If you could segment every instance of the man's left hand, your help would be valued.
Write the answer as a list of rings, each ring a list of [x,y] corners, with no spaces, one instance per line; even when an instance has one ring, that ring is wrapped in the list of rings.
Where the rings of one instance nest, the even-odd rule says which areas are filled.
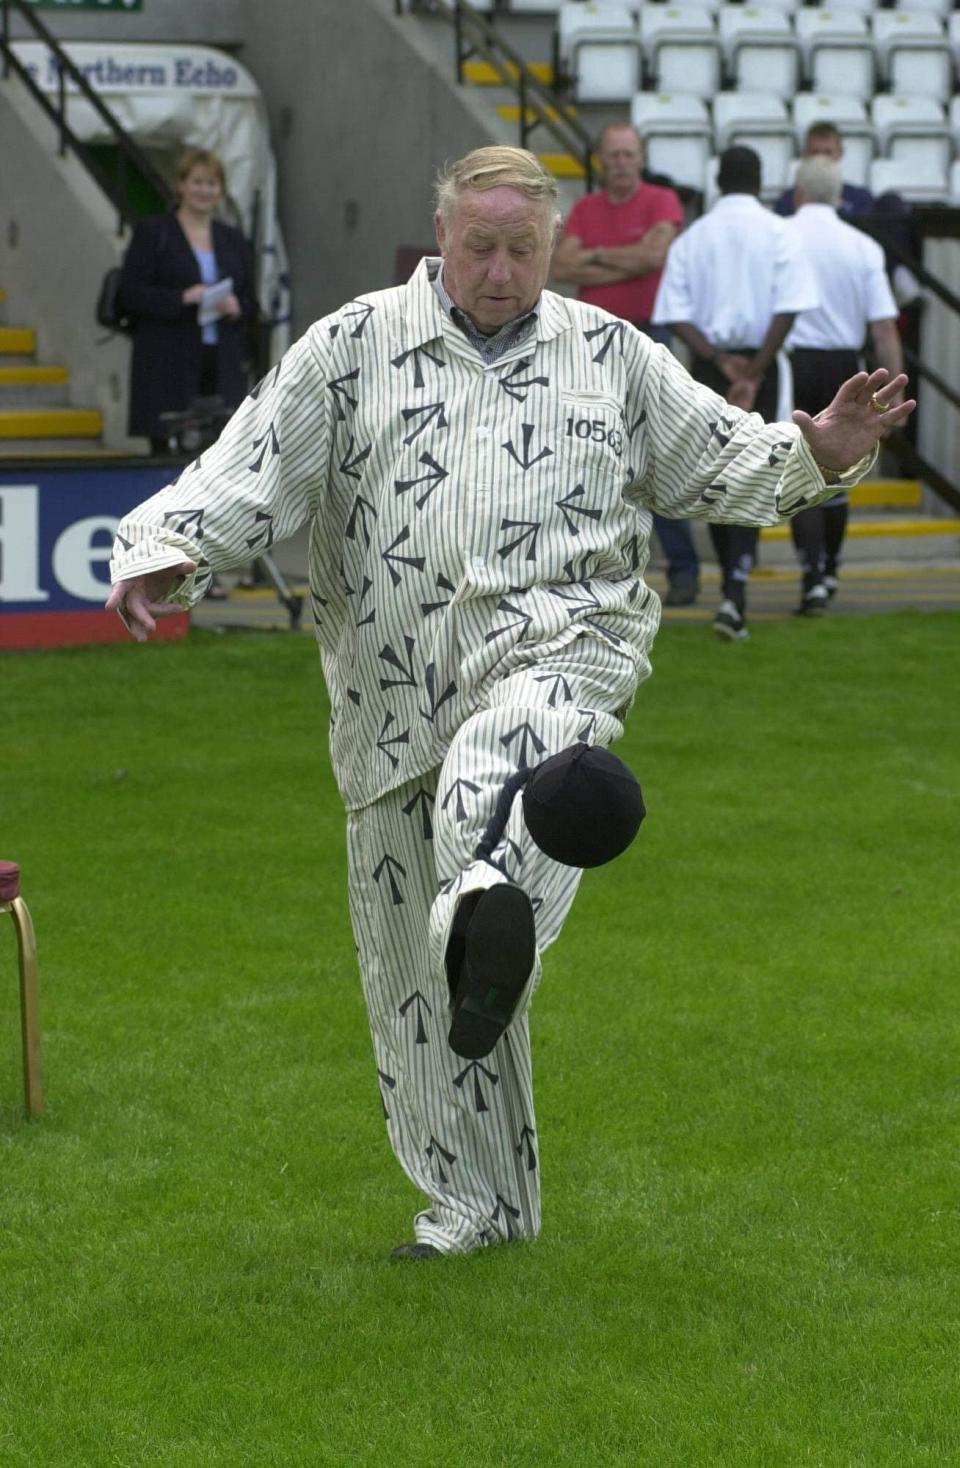
[[[755,378],[744,376],[732,381],[726,394],[727,402],[746,411],[752,411],[759,387],[759,381]]]
[[[915,400],[899,401],[908,380],[903,373],[889,380],[889,374],[884,367],[870,373],[858,373],[842,384],[832,402],[814,417],[798,409],[792,414],[820,467],[839,474],[844,473],[873,450],[877,442],[905,423],[916,406]]]

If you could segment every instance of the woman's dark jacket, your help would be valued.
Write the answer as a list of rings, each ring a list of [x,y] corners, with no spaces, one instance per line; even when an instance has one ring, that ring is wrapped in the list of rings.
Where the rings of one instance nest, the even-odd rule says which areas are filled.
[[[129,431],[132,435],[163,437],[159,414],[185,410],[199,393],[201,362],[201,336],[197,306],[183,304],[182,291],[202,280],[197,259],[175,215],[171,213],[138,221],[123,261],[120,290],[122,303],[133,319],[133,343],[130,390]],[[219,279],[229,276],[243,314],[237,322],[218,318],[218,393],[231,408],[239,405],[248,390],[248,366],[256,314],[252,250],[236,228],[213,221],[211,234]]]

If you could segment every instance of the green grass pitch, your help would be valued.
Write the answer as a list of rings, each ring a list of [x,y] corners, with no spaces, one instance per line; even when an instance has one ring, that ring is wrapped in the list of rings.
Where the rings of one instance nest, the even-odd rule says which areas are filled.
[[[745,646],[719,646],[702,627],[665,627],[619,751],[641,777],[649,813],[637,843],[618,863],[587,875],[562,940],[549,953],[532,1017],[545,1213],[541,1239],[421,1266],[387,1262],[419,1202],[386,1146],[346,907],[342,816],[326,753],[326,702],[311,640],[280,635],[194,633],[186,644],[7,655],[0,666],[0,856],[18,859],[39,940],[47,1110],[35,1123],[22,1119],[14,930],[0,919],[0,1468],[246,1468],[500,1468],[949,1468],[960,1463],[960,1086],[956,855],[960,753],[955,732],[959,613],[768,623]]]

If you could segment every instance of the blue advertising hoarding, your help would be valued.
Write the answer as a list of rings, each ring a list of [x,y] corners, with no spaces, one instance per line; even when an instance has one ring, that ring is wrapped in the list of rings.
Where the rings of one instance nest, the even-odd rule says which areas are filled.
[[[79,461],[6,463],[0,466],[0,648],[18,648],[120,640],[129,636],[115,614],[102,611],[109,586],[109,558],[117,525],[126,512],[176,477],[180,465],[124,459],[108,464]],[[189,621],[185,613],[158,624],[162,636],[182,636]]]

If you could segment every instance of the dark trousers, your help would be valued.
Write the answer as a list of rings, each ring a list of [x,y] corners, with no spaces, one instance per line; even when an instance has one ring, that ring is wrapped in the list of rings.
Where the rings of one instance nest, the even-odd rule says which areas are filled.
[[[670,519],[654,512],[653,517],[655,529],[667,562],[668,583],[673,584],[679,580],[697,579],[699,575],[699,561],[694,544],[689,521],[685,519]]]
[[[680,583],[699,582],[699,561],[695,547],[689,519],[670,519],[654,512],[653,517],[655,530],[667,562],[667,578],[670,585]],[[634,323],[637,328],[653,340],[664,345],[669,345],[671,333],[668,326],[653,325],[649,321]]]
[[[742,616],[745,610],[747,580],[756,560],[759,528],[710,522],[708,527],[721,572],[723,599],[732,601]],[[761,379],[753,409],[767,422],[777,421],[778,369],[775,361]],[[727,379],[714,363],[701,358],[694,358],[691,371],[695,379],[725,397],[730,385]],[[755,348],[729,348],[734,352],[747,356],[755,356]]]
[[[802,589],[804,596],[814,587],[822,584],[824,576],[835,576],[839,567],[849,509],[847,494],[842,491],[824,504],[800,511],[791,521],[791,535],[802,569]],[[814,415],[830,404],[843,382],[860,370],[859,354],[853,350],[796,348],[791,356],[795,407]]]

